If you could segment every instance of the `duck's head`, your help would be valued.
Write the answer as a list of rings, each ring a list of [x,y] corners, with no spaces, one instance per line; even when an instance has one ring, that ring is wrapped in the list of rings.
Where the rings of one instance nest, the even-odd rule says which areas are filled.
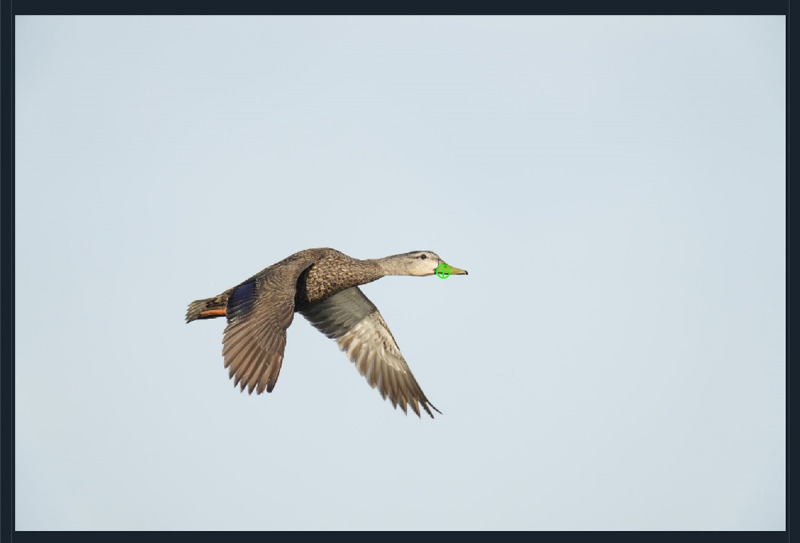
[[[391,256],[380,260],[383,268],[387,275],[427,276],[436,274],[437,270],[441,264],[446,264],[437,254],[431,251],[415,251]],[[450,275],[467,275],[468,271],[448,265]]]

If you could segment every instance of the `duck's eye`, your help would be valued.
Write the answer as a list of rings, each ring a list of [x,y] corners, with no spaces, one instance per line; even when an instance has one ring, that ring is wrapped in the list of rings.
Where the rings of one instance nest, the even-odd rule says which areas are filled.
[[[424,259],[423,260],[427,258],[427,255],[424,254],[420,256],[420,259]]]

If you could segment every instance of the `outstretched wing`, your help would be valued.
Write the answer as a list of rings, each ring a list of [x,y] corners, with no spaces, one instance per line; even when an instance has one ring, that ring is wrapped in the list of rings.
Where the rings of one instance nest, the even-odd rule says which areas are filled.
[[[259,395],[264,391],[273,392],[281,368],[286,342],[286,331],[293,319],[296,286],[299,275],[315,261],[310,258],[297,258],[286,260],[267,269],[232,289],[227,302],[226,314],[228,323],[223,334],[223,354],[225,367],[229,369],[229,375],[242,390],[247,386],[249,394],[256,390]]]
[[[433,418],[431,408],[441,413],[428,400],[414,377],[386,323],[377,309],[358,287],[352,287],[311,305],[301,312],[316,328],[330,338],[334,339],[373,388],[377,387],[384,399],[389,398],[395,408],[399,405],[406,413],[408,404],[420,416],[419,404]]]

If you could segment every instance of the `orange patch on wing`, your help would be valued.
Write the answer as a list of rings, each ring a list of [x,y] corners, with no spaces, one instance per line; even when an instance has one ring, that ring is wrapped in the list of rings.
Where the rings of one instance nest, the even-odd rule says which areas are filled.
[[[226,315],[226,310],[224,309],[210,309],[212,310],[207,310],[200,313],[199,316],[201,317],[222,316]]]

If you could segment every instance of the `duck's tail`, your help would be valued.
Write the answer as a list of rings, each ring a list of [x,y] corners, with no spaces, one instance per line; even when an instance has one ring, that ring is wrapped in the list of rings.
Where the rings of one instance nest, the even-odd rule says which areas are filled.
[[[229,293],[227,292],[218,296],[194,301],[189,304],[186,314],[186,322],[188,323],[195,320],[222,317],[226,315],[227,300]]]

